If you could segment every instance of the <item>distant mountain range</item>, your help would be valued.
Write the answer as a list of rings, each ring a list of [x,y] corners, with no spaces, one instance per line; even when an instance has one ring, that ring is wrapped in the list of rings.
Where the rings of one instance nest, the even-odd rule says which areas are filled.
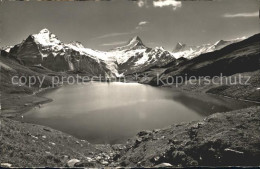
[[[160,76],[165,82],[167,77],[183,77],[187,76],[188,77],[194,76],[199,78],[201,76],[207,76],[211,78],[215,76],[220,76],[221,74],[224,76],[230,76],[239,73],[251,72],[255,71],[260,70],[260,34],[257,34],[244,40],[232,43],[230,42],[225,42],[225,48],[222,44],[221,48],[217,50],[218,43],[211,47],[212,50],[213,46],[216,50],[208,52],[203,53],[192,59],[188,59],[180,58],[170,63],[166,67],[156,67],[153,69],[149,69],[145,71],[149,71],[160,72]],[[155,76],[151,76],[153,77],[147,83],[155,85],[161,85],[163,84],[158,84]],[[160,70],[164,68],[163,71]],[[149,74],[154,74],[153,72]]]
[[[144,45],[141,39],[137,36],[131,39],[126,45],[115,48],[109,51],[99,51],[84,47],[80,42],[73,41],[73,42],[67,44],[58,39],[58,37],[47,29],[43,29],[37,34],[29,35],[27,39],[15,46],[2,48],[1,53],[2,55],[12,59],[16,59],[20,63],[27,66],[40,65],[54,71],[79,71],[91,75],[118,76],[125,75],[144,71],[151,68],[158,67],[168,67],[184,59],[192,59],[209,52],[214,52],[234,43],[244,40],[246,38],[240,38],[228,41],[221,40],[213,44],[209,44],[198,46],[190,46],[182,43],[178,43],[172,52],[168,51],[161,47],[150,48]]]
[[[226,46],[230,45],[230,44],[238,42],[242,40],[246,39],[246,37],[241,37],[243,38],[239,38],[231,40],[220,40],[213,44],[205,44],[198,46],[191,46],[186,44],[178,43],[177,44],[175,48],[172,53],[175,58],[178,58],[183,57],[189,59],[191,59],[200,55],[204,53],[211,52],[217,50],[219,50]]]

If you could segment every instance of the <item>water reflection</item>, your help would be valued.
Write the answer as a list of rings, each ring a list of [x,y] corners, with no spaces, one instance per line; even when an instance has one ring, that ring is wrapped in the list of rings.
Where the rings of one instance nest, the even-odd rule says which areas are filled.
[[[133,136],[140,130],[160,128],[176,123],[201,119],[208,114],[220,111],[226,111],[247,106],[233,100],[206,95],[198,96],[177,91],[172,89],[158,88],[145,85],[129,83],[90,83],[86,85],[65,86],[56,90],[47,92],[44,96],[53,99],[53,102],[44,105],[40,108],[31,110],[24,115],[24,121],[48,126],[65,132],[75,136],[81,139],[85,139],[93,143],[120,143]]]

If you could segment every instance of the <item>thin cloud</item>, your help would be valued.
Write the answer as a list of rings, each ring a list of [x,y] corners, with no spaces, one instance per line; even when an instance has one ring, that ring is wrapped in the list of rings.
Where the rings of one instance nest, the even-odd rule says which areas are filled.
[[[149,23],[148,21],[142,21],[137,24],[140,26],[145,25]]]
[[[130,31],[132,32],[123,32],[113,33],[107,34],[100,36],[99,36],[94,39],[101,39],[113,37],[125,35],[128,35],[136,33],[137,32]]]
[[[127,43],[124,41],[118,41],[120,42],[115,42],[102,44],[99,46],[115,46],[125,44]]]
[[[143,7],[145,4],[146,3],[142,0],[138,1],[137,2],[138,7]]]
[[[148,21],[141,21],[141,23],[140,21],[136,27],[136,29],[140,29],[139,30],[143,28],[143,27],[149,23]]]
[[[94,39],[102,39],[114,37],[120,36],[129,35],[135,34],[141,31],[143,31],[142,27],[150,22],[147,21],[143,21],[139,22],[135,28],[135,29],[132,30],[128,32],[116,32],[107,34],[93,38]]]
[[[177,10],[176,9],[181,7],[182,6],[182,2],[181,1],[171,0],[155,0],[157,1],[153,1],[153,5],[154,7],[158,7],[163,8],[161,7],[166,7],[170,6],[173,7],[173,10]]]
[[[244,13],[230,14],[224,14],[223,17],[228,18],[238,18],[245,17],[243,18],[254,17],[259,17],[259,12],[258,11],[256,12],[248,13]]]
[[[144,7],[149,8],[150,6],[155,7],[161,7],[159,8],[166,7],[172,7],[174,11],[175,9],[176,11],[176,9],[181,7],[182,6],[182,2],[177,0],[137,0],[136,3],[138,7],[142,8]]]
[[[137,3],[138,7],[142,8],[143,7],[149,7],[148,4],[147,0],[137,0]]]

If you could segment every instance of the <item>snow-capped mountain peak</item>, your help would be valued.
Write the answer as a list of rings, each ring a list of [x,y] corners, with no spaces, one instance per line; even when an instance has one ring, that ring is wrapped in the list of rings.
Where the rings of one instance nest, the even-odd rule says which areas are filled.
[[[57,36],[51,33],[48,29],[45,28],[43,29],[37,34],[33,34],[32,37],[33,37],[35,42],[44,46],[46,46],[57,45],[61,43],[61,42],[57,37]]]
[[[28,65],[36,65],[40,64],[49,69],[55,71],[80,71],[88,73],[92,75],[102,74],[108,74],[111,76],[117,76],[118,74],[115,63],[106,63],[106,56],[105,52],[97,51],[85,47],[79,42],[73,42],[66,44],[59,40],[56,35],[52,33],[46,28],[40,31],[36,34],[29,35],[27,39],[16,45],[12,48],[8,54],[10,58],[11,57],[18,58]]]
[[[141,49],[145,49],[147,48],[143,43],[140,37],[136,36],[132,38],[131,38],[127,44],[127,45],[120,47],[118,47],[114,50],[130,50]]]

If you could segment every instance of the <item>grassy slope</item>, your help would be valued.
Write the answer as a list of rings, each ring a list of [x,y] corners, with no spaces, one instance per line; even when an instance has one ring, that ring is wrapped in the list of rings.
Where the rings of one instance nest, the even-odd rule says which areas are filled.
[[[175,166],[228,166],[236,165],[259,166],[260,152],[259,145],[260,147],[260,133],[259,129],[260,125],[260,107],[252,107],[246,109],[238,110],[230,112],[213,114],[201,121],[197,121],[188,123],[183,123],[174,125],[158,130],[140,132],[135,138],[130,139],[126,145],[126,149],[122,150],[119,160],[121,166],[126,166],[130,167],[139,166],[154,166],[161,163],[169,163]]]
[[[200,83],[199,80],[192,82],[196,84],[189,84],[191,83],[178,85],[178,88],[187,91],[198,92],[209,93],[224,96],[226,96],[237,99],[254,101],[259,102],[260,102],[260,90],[257,89],[260,87],[260,70],[256,70],[258,71],[250,72],[246,72],[238,74],[235,74],[231,76],[227,76],[227,77],[232,79],[239,78],[239,75],[243,76],[246,78],[242,78],[243,84],[235,84],[237,85],[225,84],[221,85],[221,84],[220,80],[216,80],[214,81],[220,84],[215,85],[212,83],[209,85],[205,85],[206,82],[202,80]],[[248,75],[250,78],[247,85],[244,84],[247,79]],[[171,85],[175,87],[176,83],[175,85]]]
[[[30,107],[31,107],[40,103],[44,103],[50,101],[50,99],[45,98],[34,95],[32,94],[34,93],[38,91],[39,91],[38,84],[35,85],[31,87],[25,86],[23,86],[13,85],[11,79],[14,76],[37,76],[41,77],[46,76],[46,78],[43,84],[43,87],[47,87],[51,85],[51,81],[50,76],[47,75],[50,73],[54,73],[51,71],[46,69],[42,69],[35,67],[29,68],[31,67],[26,67],[18,63],[17,61],[9,59],[6,58],[1,56],[0,58],[1,70],[0,72],[1,78],[0,88],[1,92],[1,116],[15,116],[25,111]],[[26,104],[27,106],[24,105]]]
[[[45,166],[54,167],[64,167],[69,159],[78,159],[82,161],[87,161],[87,158],[95,159],[96,156],[100,156],[105,159],[101,154],[101,153],[109,155],[114,152],[113,151],[110,146],[100,146],[92,145],[88,142],[84,140],[80,140],[73,137],[67,134],[54,130],[50,128],[38,125],[23,123],[6,118],[1,118],[1,140],[0,145],[1,163],[10,163],[14,167],[47,167]],[[101,166],[99,161],[92,162],[88,164],[95,167]]]

